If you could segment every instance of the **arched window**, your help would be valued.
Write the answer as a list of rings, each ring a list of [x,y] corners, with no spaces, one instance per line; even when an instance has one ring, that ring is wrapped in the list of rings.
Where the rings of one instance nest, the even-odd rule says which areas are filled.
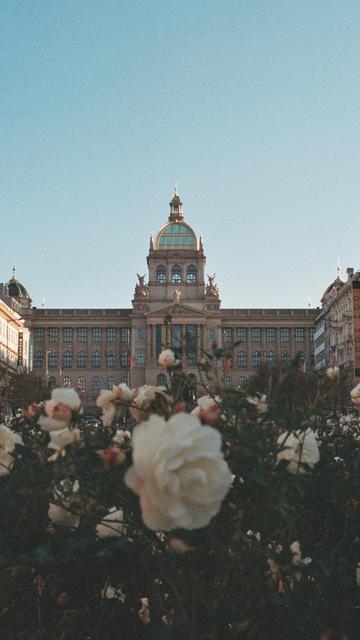
[[[157,376],[157,386],[166,386],[166,375],[162,373]]]
[[[171,279],[172,283],[176,284],[181,283],[182,277],[182,270],[180,265],[178,264],[176,264],[172,266],[171,275]]]
[[[162,265],[158,265],[156,271],[156,282],[161,283],[165,283],[166,281],[166,270],[165,266],[161,264]]]
[[[83,368],[87,366],[87,356],[85,352],[84,351],[80,351],[78,354],[77,359],[77,366]]]
[[[130,353],[128,350],[126,351],[121,352],[120,357],[120,366],[123,367],[129,367],[130,361]]]
[[[284,351],[282,354],[282,360],[285,361],[289,361],[290,359],[290,353],[288,351]]]
[[[246,352],[242,351],[239,351],[237,355],[237,359],[238,367],[242,368],[247,367],[247,356]]]
[[[44,365],[44,356],[42,352],[41,351],[37,351],[34,355],[34,368],[42,368]]]
[[[92,391],[99,391],[100,389],[100,378],[99,376],[95,376],[92,378],[91,387]]]
[[[72,366],[72,353],[69,351],[65,351],[63,355],[63,367],[66,368],[71,368]]]
[[[58,352],[56,351],[52,351],[48,352],[48,367],[51,368],[57,368],[58,366]]]
[[[101,355],[99,351],[94,351],[92,357],[92,365],[94,368],[102,366],[101,365]]]
[[[247,380],[246,376],[240,376],[239,381],[239,386],[242,388],[246,385],[247,381]]]
[[[197,279],[197,270],[195,265],[189,265],[187,269],[187,283],[193,284],[191,283],[196,283]]]
[[[233,382],[231,377],[229,376],[225,376],[224,381],[224,387],[227,388],[232,388],[232,386]]]
[[[54,376],[50,376],[49,381],[49,388],[52,389],[56,387],[57,386],[57,382],[55,377]]]
[[[115,367],[116,365],[116,357],[114,353],[113,352],[109,352],[106,354],[107,360],[107,367]]]
[[[86,380],[84,376],[79,376],[77,380],[77,385],[78,391],[83,392],[85,392],[86,388]]]
[[[107,381],[107,388],[108,390],[112,390],[114,385],[115,385],[115,380],[113,376],[108,376]]]
[[[252,363],[253,367],[257,367],[261,365],[261,354],[259,351],[255,351],[252,355]]]
[[[267,354],[267,361],[269,362],[273,362],[275,359],[275,355],[274,351],[269,351]]]
[[[64,376],[63,380],[63,384],[64,388],[71,388],[71,378],[68,376]]]

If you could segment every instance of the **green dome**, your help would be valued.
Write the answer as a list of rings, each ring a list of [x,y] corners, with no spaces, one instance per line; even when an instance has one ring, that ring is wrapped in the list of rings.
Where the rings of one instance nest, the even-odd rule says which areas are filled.
[[[197,240],[194,232],[186,223],[178,221],[180,222],[169,222],[159,231],[156,242],[156,249],[160,250],[167,249],[174,249],[178,248],[183,249],[197,249]]]

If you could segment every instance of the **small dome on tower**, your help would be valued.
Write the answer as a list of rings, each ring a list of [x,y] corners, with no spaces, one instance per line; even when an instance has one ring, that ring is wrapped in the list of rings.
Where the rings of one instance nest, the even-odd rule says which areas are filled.
[[[30,295],[25,287],[22,283],[18,281],[15,275],[16,271],[15,265],[13,268],[13,276],[6,284],[8,291],[10,297],[16,298],[18,302],[24,306],[29,307],[31,306],[32,300]]]
[[[198,242],[195,234],[191,227],[184,222],[183,205],[179,195],[177,186],[176,185],[174,195],[170,203],[170,209],[169,222],[164,225],[158,232],[155,243],[156,250],[171,249],[183,249],[198,250]]]

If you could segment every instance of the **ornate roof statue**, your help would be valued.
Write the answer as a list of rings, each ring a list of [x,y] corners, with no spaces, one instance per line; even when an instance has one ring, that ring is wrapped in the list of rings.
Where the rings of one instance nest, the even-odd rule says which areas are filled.
[[[206,296],[219,297],[219,291],[218,286],[215,282],[216,275],[215,272],[212,276],[210,275],[206,276],[208,277],[208,283],[206,286]]]
[[[149,295],[149,289],[147,285],[145,283],[145,275],[146,274],[142,275],[137,274],[138,282],[135,287],[135,297],[148,297]]]

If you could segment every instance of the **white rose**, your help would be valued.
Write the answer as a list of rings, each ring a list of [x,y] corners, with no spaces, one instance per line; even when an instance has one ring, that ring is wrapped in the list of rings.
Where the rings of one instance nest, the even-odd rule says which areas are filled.
[[[152,415],[147,422],[136,427],[133,434],[133,465],[126,473],[125,480],[128,486],[139,495],[144,523],[152,530],[170,530],[176,528],[193,529],[206,526],[219,510],[223,499],[227,493],[232,481],[232,475],[221,451],[221,438],[219,432],[209,426],[203,426],[197,418],[184,413],[178,413],[166,421],[158,415]]]
[[[96,402],[97,406],[103,410],[102,421],[104,426],[111,426],[116,414],[118,404],[131,402],[135,392],[128,387],[125,383],[122,383],[118,386],[113,386],[113,390],[101,390]]]
[[[130,408],[130,411],[134,418],[140,422],[146,420],[148,417],[151,406],[157,399],[164,401],[168,408],[173,402],[173,398],[167,391],[166,387],[160,386],[143,385],[138,388],[137,393]]]
[[[117,510],[114,506],[110,511],[101,521],[96,527],[96,533],[99,538],[114,537],[118,536],[125,532],[125,527],[123,517],[123,510]]]
[[[16,444],[23,445],[22,439],[20,435],[14,432],[9,428],[3,424],[0,427],[0,476],[8,475],[9,472],[14,463],[14,459],[11,454],[14,450]]]
[[[256,408],[259,414],[266,413],[268,410],[268,406],[266,402],[266,395],[261,395],[257,396],[248,396],[246,399],[248,403],[255,405]]]
[[[197,417],[205,423],[211,425],[217,424],[220,418],[221,414],[221,410],[219,405],[221,402],[221,398],[216,395],[215,399],[209,396],[202,396],[197,400],[198,406],[190,414]]]
[[[74,389],[58,388],[52,391],[51,399],[45,402],[45,411],[48,417],[43,417],[38,420],[38,423],[43,431],[54,431],[64,429],[69,426],[73,416],[72,417],[73,412],[80,412],[81,401],[78,395]]]
[[[50,503],[48,512],[48,516],[53,523],[60,526],[75,528],[79,526],[80,521],[80,517],[74,514],[66,508],[56,504]],[[65,501],[63,505],[66,505]]]
[[[280,435],[277,441],[278,445],[286,447],[277,453],[277,460],[279,461],[283,459],[289,462],[287,468],[290,472],[295,474],[299,472],[301,473],[306,472],[302,464],[307,464],[311,469],[318,462],[320,457],[318,444],[314,433],[310,428],[305,431],[298,430],[294,432],[287,432]]]
[[[329,378],[329,379],[333,380],[337,378],[339,374],[339,367],[330,367],[326,370],[326,374]]]
[[[351,391],[350,393],[352,401],[352,402],[358,406],[360,406],[360,383],[354,387]]]
[[[168,369],[174,366],[175,362],[175,356],[173,352],[169,349],[166,349],[160,353],[158,360],[158,364],[164,369]]]
[[[49,448],[57,450],[80,440],[80,430],[76,429],[71,430],[67,428],[50,432],[50,441],[48,445]]]

